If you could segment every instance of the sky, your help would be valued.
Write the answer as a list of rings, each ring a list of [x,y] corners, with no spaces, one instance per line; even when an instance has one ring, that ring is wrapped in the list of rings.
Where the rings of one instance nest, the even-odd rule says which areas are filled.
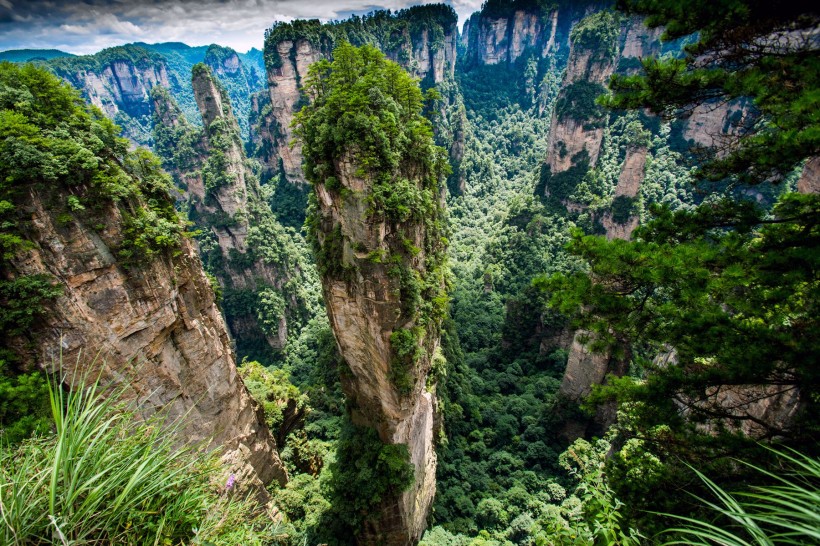
[[[216,43],[244,52],[253,47],[262,48],[265,30],[275,22],[317,18],[323,20],[344,19],[353,14],[362,14],[378,9],[396,10],[416,4],[432,2],[405,0],[28,0],[0,0],[0,51],[11,49],[57,49],[76,54],[92,54],[104,48],[134,42],[183,42],[192,46]],[[479,10],[482,0],[439,0],[453,6],[460,18],[460,25],[473,12]]]

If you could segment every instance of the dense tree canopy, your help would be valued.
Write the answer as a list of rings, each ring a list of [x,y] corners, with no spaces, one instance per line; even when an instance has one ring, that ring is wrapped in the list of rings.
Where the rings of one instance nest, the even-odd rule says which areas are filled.
[[[783,442],[817,453],[818,354],[820,333],[817,304],[820,293],[820,197],[789,192],[786,186],[772,210],[761,208],[756,199],[764,183],[780,181],[820,151],[818,107],[820,80],[816,14],[805,13],[794,4],[788,7],[760,2],[722,2],[624,1],[623,7],[648,17],[649,26],[665,25],[667,39],[699,32],[697,41],[686,47],[687,57],[643,60],[643,74],[613,77],[609,88],[615,93],[601,101],[611,108],[648,108],[672,117],[685,116],[696,107],[739,98],[751,99],[755,112],[754,122],[739,130],[699,166],[698,177],[725,182],[698,184],[705,201],[692,211],[653,207],[653,219],[634,233],[632,241],[610,241],[576,232],[569,249],[589,263],[589,272],[555,276],[538,284],[552,294],[552,306],[575,317],[577,326],[591,330],[593,347],[631,356],[638,377],[614,379],[596,391],[590,402],[617,399],[630,416],[622,422],[627,437],[637,437],[674,467],[678,456],[701,465],[718,461],[717,456],[749,448],[749,438]],[[620,476],[622,498],[637,506],[653,485],[626,480],[624,459],[616,456],[611,463],[613,480]],[[795,412],[787,418],[763,411],[783,403],[794,404]],[[730,465],[722,468],[723,473],[738,471]]]

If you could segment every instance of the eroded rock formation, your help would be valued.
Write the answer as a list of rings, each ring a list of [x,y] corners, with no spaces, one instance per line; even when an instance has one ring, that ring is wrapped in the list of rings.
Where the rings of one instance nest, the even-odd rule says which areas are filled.
[[[279,225],[262,196],[258,180],[247,161],[232,107],[224,89],[211,70],[199,64],[193,71],[193,88],[205,129],[201,132],[187,124],[169,94],[159,91],[153,94],[157,126],[179,129],[172,141],[193,143],[189,165],[181,164],[179,149],[161,147],[162,138],[157,138],[158,151],[171,160],[166,163],[185,192],[183,197],[190,205],[190,217],[204,233],[200,238],[202,257],[223,288],[225,302],[223,306],[230,329],[243,353],[254,349],[259,355],[259,343],[277,351],[286,345],[290,321],[298,323],[316,310],[317,302],[305,299],[304,294],[318,283],[310,265],[304,262],[305,242]]]
[[[306,184],[301,168],[302,156],[300,143],[294,143],[291,123],[298,106],[305,99],[300,91],[309,66],[321,58],[330,58],[333,46],[341,40],[357,43],[362,42],[362,26],[343,23],[322,26],[318,21],[300,21],[293,24],[280,24],[271,29],[265,44],[267,76],[270,98],[273,133],[273,148],[276,159],[270,163],[277,165],[291,184]],[[388,58],[397,62],[414,76],[433,84],[439,84],[454,77],[458,34],[456,14],[449,7],[439,6],[419,6],[377,19],[365,20],[365,32],[372,32],[368,39],[382,50]]]
[[[160,412],[171,423],[178,423],[178,442],[197,443],[223,451],[224,471],[234,473],[239,487],[247,487],[266,498],[264,485],[275,479],[284,484],[288,478],[260,410],[239,378],[227,330],[201,263],[168,194],[170,183],[153,156],[142,150],[129,153],[127,144],[116,137],[114,125],[99,121],[71,101],[68,108],[51,115],[64,117],[69,123],[39,118],[44,160],[65,161],[65,156],[49,156],[57,138],[65,148],[84,157],[84,164],[51,175],[31,167],[13,191],[4,194],[17,222],[11,228],[23,242],[0,263],[4,306],[11,301],[25,302],[33,308],[34,319],[10,323],[21,329],[5,331],[0,335],[6,359],[13,353],[15,366],[24,370],[39,366],[62,374],[69,386],[98,379],[105,385],[126,384],[124,395],[145,416]],[[7,290],[15,285],[35,287],[34,297]],[[48,286],[48,296],[36,296],[37,285]]]
[[[563,1],[554,3],[547,9],[530,5],[524,6],[513,2],[506,6],[488,6],[480,12],[473,14],[465,23],[461,40],[465,53],[464,63],[469,66],[505,63],[513,64],[527,51],[534,51],[540,59],[549,56],[566,56],[570,46],[570,31],[584,16],[604,6],[607,2],[573,2]]]
[[[435,491],[435,380],[427,376],[435,362],[442,363],[439,348],[441,325],[447,311],[446,278],[447,274],[442,185],[447,172],[445,150],[434,145],[429,121],[421,115],[422,94],[416,81],[369,45],[358,48],[343,44],[333,52],[338,58],[313,77],[308,91],[314,99],[299,112],[297,132],[306,153],[304,171],[314,190],[308,222],[330,323],[345,365],[339,374],[353,424],[375,430],[382,446],[389,445],[407,461],[395,463],[412,472],[412,482],[406,490],[387,488],[376,505],[367,508],[355,539],[361,544],[411,545],[418,541],[424,531]],[[352,126],[342,118],[357,100],[376,95],[385,98],[363,106],[362,124]],[[368,129],[394,135],[376,147],[363,148]],[[379,476],[374,478],[391,484],[392,476]],[[335,135],[330,144],[325,138],[329,131]]]

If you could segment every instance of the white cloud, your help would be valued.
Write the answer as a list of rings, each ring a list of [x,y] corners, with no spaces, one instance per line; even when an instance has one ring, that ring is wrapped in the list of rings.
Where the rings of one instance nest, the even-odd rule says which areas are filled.
[[[325,21],[342,18],[351,13],[363,13],[377,9],[397,10],[422,2],[409,0],[146,0],[139,1],[111,0],[65,0],[61,3],[50,0],[30,0],[12,7],[10,0],[0,0],[0,7],[8,8],[19,21],[0,23],[0,49],[25,48],[56,48],[79,54],[89,54],[103,48],[135,41],[157,42],[181,41],[190,45],[203,45],[218,43],[242,51],[263,45],[264,31],[277,21],[288,21],[298,18],[317,18]],[[461,22],[480,6],[482,0],[446,0],[459,14]]]

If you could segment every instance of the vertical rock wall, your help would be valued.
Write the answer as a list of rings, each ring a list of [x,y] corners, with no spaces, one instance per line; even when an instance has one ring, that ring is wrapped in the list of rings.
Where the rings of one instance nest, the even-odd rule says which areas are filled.
[[[359,27],[349,29],[343,24],[321,27],[317,20],[311,29],[312,37],[295,26],[287,30],[280,27],[278,32],[287,38],[266,43],[266,54],[267,75],[273,123],[277,130],[272,141],[276,159],[272,163],[281,164],[282,171],[289,182],[301,185],[307,183],[301,171],[302,154],[300,145],[294,142],[291,123],[300,101],[305,100],[301,93],[302,82],[308,76],[308,67],[321,58],[330,58],[334,44],[343,38],[355,44],[363,39],[355,33],[361,31]],[[458,32],[455,19],[436,29],[434,23],[416,33],[411,32],[408,27],[389,33],[389,39],[385,39],[382,32],[375,32],[367,41],[371,41],[385,53],[388,58],[397,62],[415,77],[437,84],[453,79],[455,69]],[[411,22],[413,15],[397,13],[393,20],[405,19]],[[432,35],[440,33],[437,39]]]
[[[193,244],[185,238],[178,249],[125,265],[116,256],[126,234],[126,214],[134,207],[145,206],[140,202],[98,203],[99,211],[92,216],[74,215],[70,221],[55,212],[54,204],[67,198],[59,188],[32,186],[19,204],[31,220],[26,234],[33,246],[11,261],[14,276],[46,274],[62,288],[62,295],[50,304],[40,325],[18,341],[16,349],[27,361],[44,365],[54,371],[60,362],[69,382],[99,375],[104,383],[127,382],[126,396],[136,401],[141,412],[148,415],[161,410],[169,419],[181,421],[180,442],[203,442],[212,449],[224,449],[225,470],[236,474],[240,486],[249,487],[265,497],[263,485],[275,479],[284,484],[288,478],[258,405],[251,398],[237,372],[228,333]]]
[[[224,89],[209,69],[201,66],[194,69],[193,90],[206,129],[201,133],[187,125],[168,93],[154,93],[157,123],[173,126],[184,124],[186,129],[196,135],[197,155],[189,169],[178,168],[174,174],[185,189],[185,198],[190,204],[193,218],[199,228],[210,233],[215,248],[203,248],[203,252],[214,269],[214,273],[229,298],[237,299],[241,293],[251,294],[242,309],[233,304],[226,312],[229,328],[241,346],[261,339],[272,349],[283,349],[288,337],[289,317],[300,317],[314,304],[296,296],[317,281],[309,272],[309,266],[299,263],[299,256],[290,256],[279,264],[265,257],[264,249],[258,248],[264,239],[268,247],[288,248],[294,236],[279,226],[268,205],[262,198],[258,179],[247,162],[238,127]],[[278,317],[261,317],[258,310],[259,290],[271,288],[283,296],[285,309]],[[217,187],[210,187],[204,169],[220,168],[225,176]],[[276,319],[278,326],[262,324]],[[290,291],[285,290],[286,285],[294,285]],[[270,236],[278,237],[276,241],[268,240]]]

